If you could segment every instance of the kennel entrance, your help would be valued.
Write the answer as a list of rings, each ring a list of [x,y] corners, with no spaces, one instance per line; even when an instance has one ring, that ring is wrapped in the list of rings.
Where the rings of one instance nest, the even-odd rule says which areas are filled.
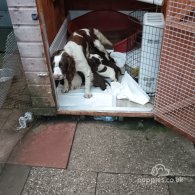
[[[88,106],[89,110],[76,109],[64,110],[59,108],[56,100],[57,98],[55,87],[53,82],[49,59],[49,45],[51,50],[56,50],[59,48],[52,44],[55,38],[59,44],[67,41],[62,30],[67,28],[67,18],[68,20],[67,10],[84,10],[105,9],[105,8],[121,10],[128,8],[128,10],[135,9],[138,2],[133,0],[131,4],[129,1],[124,0],[119,3],[107,1],[103,0],[99,3],[95,5],[94,4],[72,1],[57,0],[55,1],[28,0],[30,1],[19,0],[15,1],[7,0],[9,4],[9,8],[17,37],[19,49],[22,57],[23,66],[28,80],[28,84],[32,100],[34,113],[41,115],[63,114],[86,115],[105,115],[133,117],[142,116],[153,116],[165,124],[186,134],[195,139],[195,117],[194,98],[195,94],[194,85],[194,50],[195,46],[194,33],[194,4],[191,4],[192,1],[182,0],[176,2],[172,0],[168,0],[168,6],[166,18],[165,32],[163,38],[162,50],[159,75],[159,81],[157,87],[157,92],[155,100],[155,104],[151,106],[150,111],[126,110],[126,105],[117,110],[107,110],[102,109],[92,110]],[[62,35],[60,39],[56,36],[58,33]],[[144,7],[149,4],[143,4],[139,2]],[[36,17],[37,9],[39,17]],[[40,5],[45,2],[44,6]]]
[[[153,106],[153,98],[146,104],[144,99],[144,103],[138,100],[144,98],[149,98],[146,93],[144,97],[139,97],[140,93],[136,95],[137,91],[134,88],[138,86],[133,86],[132,91],[127,91],[123,85],[119,86],[110,83],[110,86],[107,86],[107,89],[103,91],[99,88],[92,86],[91,90],[93,95],[91,99],[85,99],[83,96],[84,90],[84,86],[81,87],[81,89],[71,90],[67,93],[61,93],[61,89],[59,85],[56,91],[59,109],[63,113],[67,112],[71,112],[80,111],[84,113],[89,112],[95,113],[96,112],[101,112],[109,114],[115,112],[124,112],[130,114],[136,113],[137,114],[144,115],[146,114],[151,115]],[[69,11],[69,15],[68,18],[75,19],[68,21],[68,25],[66,34],[70,34],[79,29],[91,27],[97,28],[106,35],[109,40],[113,43],[115,50],[109,50],[110,54],[116,61],[119,60],[124,61],[119,63],[122,69],[125,69],[126,55],[126,48],[128,47],[129,50],[134,48],[135,39],[137,32],[140,27],[139,21],[135,18],[134,18],[137,22],[130,20],[131,16],[118,12],[110,10],[98,11],[85,12],[84,14],[78,17],[74,18],[75,14],[79,14],[75,11]],[[124,94],[124,90],[126,90],[125,92],[132,96],[134,101],[130,101],[126,98],[121,99],[121,94]],[[125,76],[121,74],[122,84],[125,79],[123,78],[129,79],[127,73]],[[121,89],[115,87],[123,87],[120,93],[116,96],[116,91]],[[120,51],[122,47],[120,45],[124,46],[123,53],[119,53],[118,47]],[[117,20],[117,25],[112,22]],[[120,58],[114,55],[118,55],[120,54]],[[103,22],[104,18],[108,19]],[[53,50],[51,46],[50,50]],[[119,85],[121,83],[115,83]],[[140,91],[139,87],[137,90]],[[145,92],[142,90],[143,94]]]
[[[150,116],[154,114],[155,118],[165,124],[183,132],[191,137],[195,137],[195,112],[194,103],[195,92],[194,87],[195,83],[194,78],[194,50],[195,46],[194,35],[194,13],[193,15],[194,5],[191,1],[181,0],[180,2],[176,3],[170,0],[168,3],[167,16],[167,20],[173,20],[171,24],[166,24],[165,29],[164,40],[162,46],[163,49],[162,52],[161,64],[159,74],[159,80],[157,88],[157,92],[154,109],[152,104],[148,107],[135,107],[130,104],[129,108],[125,101],[124,103],[124,107],[112,107],[111,109],[107,109],[106,107],[93,110],[93,108],[89,108],[84,111],[78,107],[77,108],[68,110],[68,109],[59,108],[58,113],[71,113],[95,115],[112,115],[133,116],[146,115]],[[178,57],[178,53],[181,49],[175,46],[175,41],[179,42],[182,47],[182,53],[181,56],[187,56],[184,58]],[[187,23],[188,28],[179,30],[177,29],[181,22],[181,18],[186,18],[182,23],[185,27]],[[179,60],[175,63],[172,62],[174,57]],[[173,15],[179,17],[175,22]],[[183,71],[182,75],[178,70],[178,68]],[[186,113],[188,117],[186,120],[184,113]],[[185,31],[191,28],[191,32]],[[178,86],[178,81],[182,81],[182,85],[181,82]],[[167,64],[167,60],[169,60],[170,65]],[[170,48],[174,49],[174,51],[170,51]],[[179,67],[175,64],[179,62]],[[185,13],[184,13],[183,9],[186,9]],[[147,111],[143,109],[151,109]],[[155,41],[159,43],[158,39]],[[158,33],[162,33],[159,30]],[[186,57],[188,59],[186,62]],[[166,48],[169,47],[169,50]],[[175,53],[175,57],[173,53]]]

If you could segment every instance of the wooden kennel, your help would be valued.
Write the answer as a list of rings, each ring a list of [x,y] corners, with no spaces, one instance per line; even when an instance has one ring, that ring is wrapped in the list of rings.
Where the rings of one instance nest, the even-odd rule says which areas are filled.
[[[155,119],[172,128],[179,131],[195,140],[195,46],[195,5],[193,0],[167,0],[164,4],[164,13],[166,13],[166,22],[164,31],[157,91],[153,107],[141,109],[128,109],[122,106],[119,110],[114,110],[98,109],[100,110],[64,109],[59,107],[54,82],[52,76],[50,62],[50,52],[59,48],[59,45],[66,42],[66,38],[63,30],[67,28],[67,20],[69,19],[68,10],[75,10],[133,10],[150,7],[151,5],[133,0],[124,0],[120,1],[108,0],[99,0],[97,4],[89,0],[80,0],[82,1],[70,0],[7,0],[8,7],[17,41],[26,78],[31,96],[32,104],[34,113],[40,115],[53,115],[60,114],[83,115],[102,115],[132,117],[155,117]],[[61,38],[59,41],[56,35],[61,33]],[[58,41],[58,47],[53,43]]]

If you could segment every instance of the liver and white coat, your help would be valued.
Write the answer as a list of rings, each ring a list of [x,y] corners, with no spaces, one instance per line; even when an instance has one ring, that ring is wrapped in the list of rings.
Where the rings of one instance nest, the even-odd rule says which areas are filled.
[[[103,44],[107,44],[111,45],[110,41],[98,30],[96,29],[82,29],[73,33],[70,37],[68,41],[63,50],[58,51],[53,54],[51,60],[51,61],[53,68],[53,73],[54,79],[59,80],[63,78],[67,80],[68,82],[68,90],[71,89],[71,85],[76,73],[78,71],[83,73],[85,78],[85,92],[84,97],[89,99],[92,95],[90,91],[91,84],[94,78],[93,79],[93,74],[91,69],[87,61],[87,59],[89,56],[91,48],[94,48],[104,54],[104,55],[108,60],[109,58],[108,54],[103,45]],[[64,88],[64,92],[68,91]]]
[[[103,64],[103,58],[102,58],[97,54],[90,54],[88,58],[88,63],[90,66],[92,70],[92,72],[95,72],[104,77],[112,79],[110,80],[112,81],[117,81],[116,76],[116,74],[114,68],[111,67]]]

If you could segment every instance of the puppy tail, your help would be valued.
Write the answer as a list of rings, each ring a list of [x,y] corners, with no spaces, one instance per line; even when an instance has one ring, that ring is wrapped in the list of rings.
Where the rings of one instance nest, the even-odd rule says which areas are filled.
[[[113,44],[102,34],[99,30],[94,28],[94,33],[102,43],[103,44],[109,45],[112,46]]]

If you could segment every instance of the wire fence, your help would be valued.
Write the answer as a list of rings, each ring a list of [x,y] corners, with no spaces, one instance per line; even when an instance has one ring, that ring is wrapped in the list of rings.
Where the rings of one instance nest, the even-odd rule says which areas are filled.
[[[14,75],[17,74],[18,70],[19,57],[18,52],[17,44],[15,36],[13,30],[7,37],[5,46],[5,50],[4,52],[0,54],[0,108],[1,108],[5,100],[10,88]]]
[[[160,61],[160,54],[162,41],[164,22],[164,18],[162,13],[154,12],[152,8],[151,10],[141,11],[134,11],[129,14],[131,21],[133,18],[137,19],[133,22],[139,21],[141,27],[134,36],[135,41],[135,45],[132,50],[127,52],[126,63],[127,64],[126,69],[129,73],[139,84],[148,95],[154,96],[156,92],[156,86],[157,80]]]
[[[155,107],[154,111],[155,115],[173,126],[178,130],[180,130],[195,138],[195,1],[193,0],[169,0],[168,5],[166,20],[166,24],[164,32],[163,43],[161,55],[161,62],[160,71],[158,79],[158,91],[157,95],[155,99]]]

